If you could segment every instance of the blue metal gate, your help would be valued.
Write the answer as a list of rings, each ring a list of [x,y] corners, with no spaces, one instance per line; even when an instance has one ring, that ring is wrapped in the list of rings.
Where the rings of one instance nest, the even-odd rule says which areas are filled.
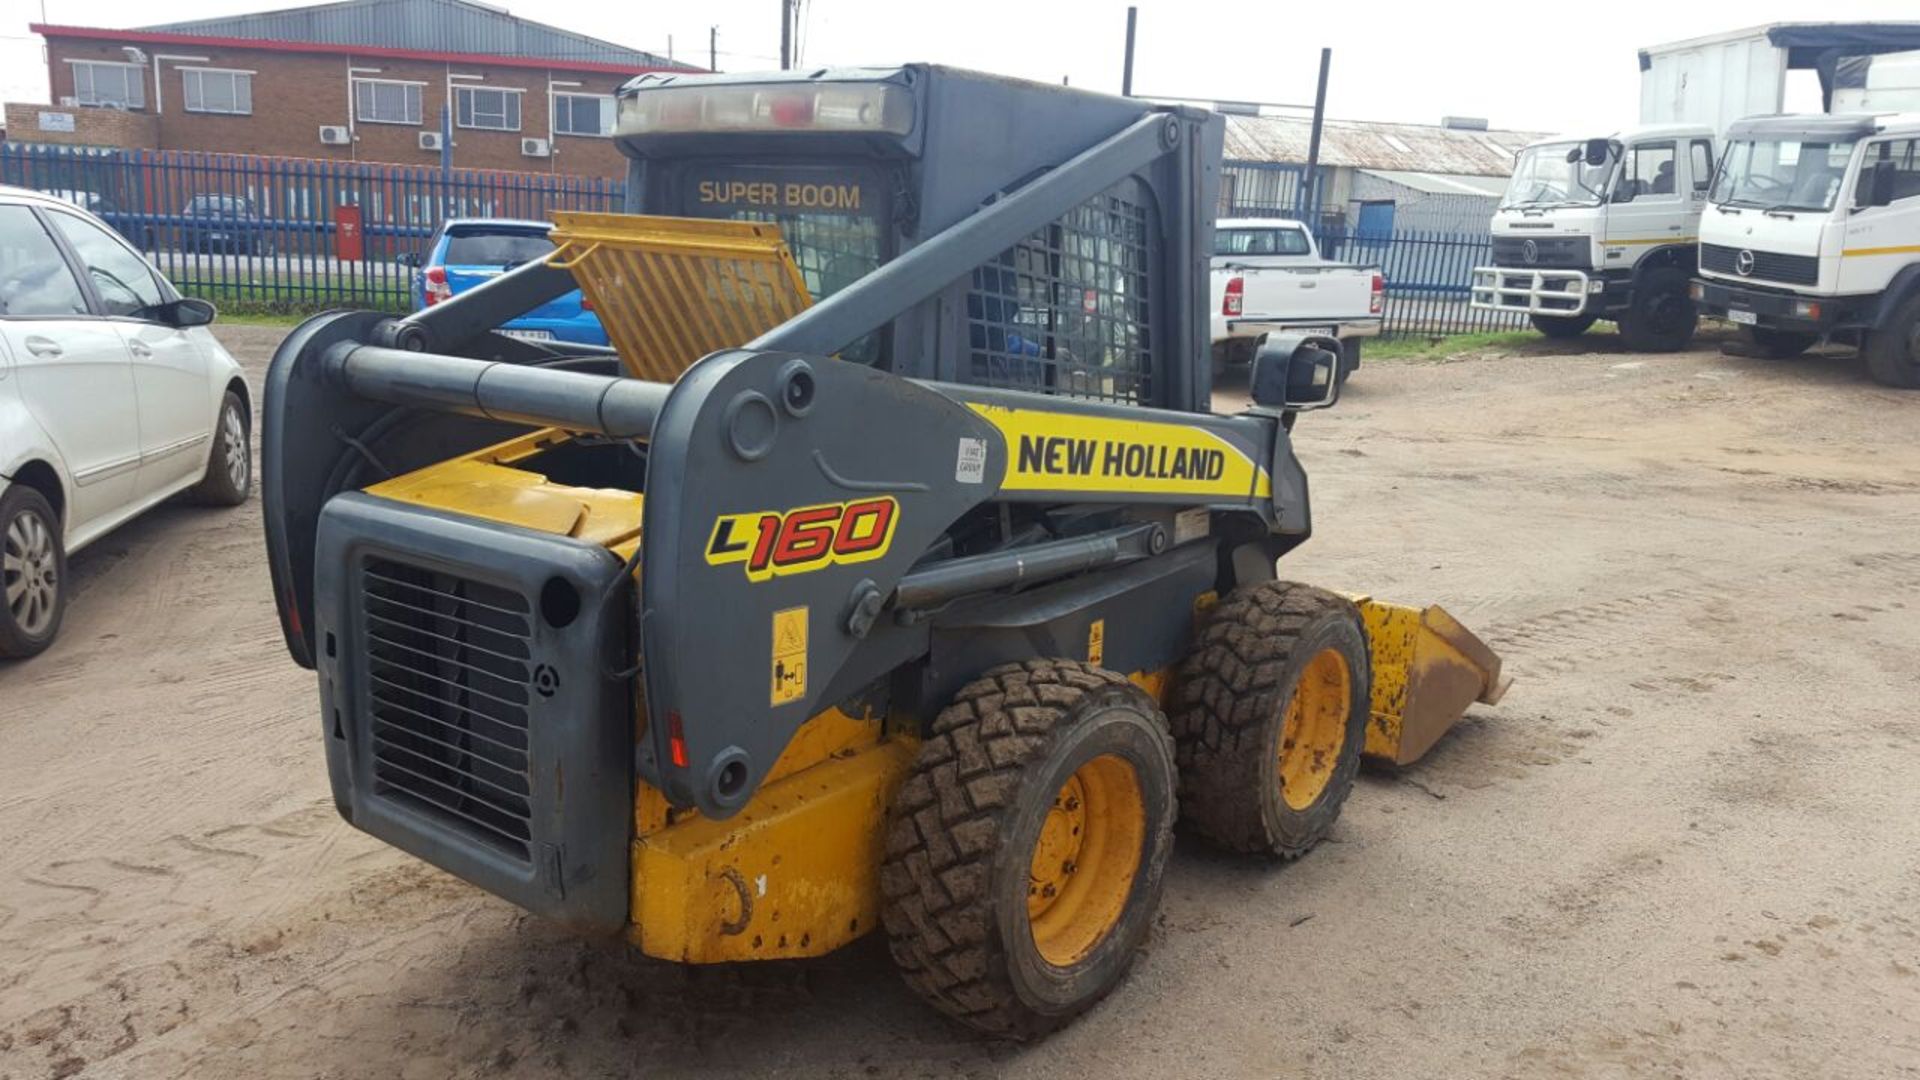
[[[52,193],[94,212],[152,258],[154,264],[185,292],[221,302],[300,310],[343,304],[400,310],[407,306],[412,270],[396,257],[417,251],[448,217],[505,217],[543,220],[553,210],[620,210],[624,204],[624,183],[598,178],[173,151],[125,150],[0,143],[0,182]],[[357,207],[361,243],[340,244],[337,207]]]

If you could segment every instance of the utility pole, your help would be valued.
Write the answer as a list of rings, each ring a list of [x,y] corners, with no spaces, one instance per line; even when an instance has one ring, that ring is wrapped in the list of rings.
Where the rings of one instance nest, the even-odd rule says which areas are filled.
[[[709,71],[718,72],[717,57],[717,26],[710,26],[709,51]]]
[[[1122,96],[1132,96],[1137,10],[1136,6],[1128,6],[1127,14],[1122,90]]]
[[[781,31],[780,64],[781,70],[789,70],[792,66],[793,34],[795,18],[794,12],[796,0],[780,0],[781,8]]]
[[[1331,53],[1331,48],[1323,47],[1321,53],[1317,87],[1311,127],[1306,176],[1301,186],[1302,195],[1300,208],[1302,215],[1318,213],[1317,171],[1321,142]],[[1317,232],[1317,221],[1307,221],[1309,229]]]

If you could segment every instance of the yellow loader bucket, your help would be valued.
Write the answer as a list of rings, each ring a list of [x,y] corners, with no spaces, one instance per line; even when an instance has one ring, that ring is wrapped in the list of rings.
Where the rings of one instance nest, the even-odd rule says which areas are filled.
[[[1355,596],[1368,634],[1372,666],[1372,696],[1363,754],[1375,762],[1401,766],[1417,761],[1456,723],[1471,703],[1496,704],[1512,681],[1502,675],[1500,657],[1437,604],[1423,609],[1379,602],[1365,596]]]
[[[548,263],[571,272],[600,319],[631,376],[658,382],[674,382],[693,362],[714,351],[741,346],[809,307],[812,298],[776,224],[604,213],[556,212],[551,235],[557,246]]]

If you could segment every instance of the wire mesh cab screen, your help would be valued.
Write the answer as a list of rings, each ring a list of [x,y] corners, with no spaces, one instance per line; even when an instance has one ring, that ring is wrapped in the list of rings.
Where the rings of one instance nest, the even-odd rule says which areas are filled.
[[[818,166],[707,165],[690,167],[681,180],[682,213],[686,216],[777,223],[814,301],[822,300],[878,268],[887,256],[886,190],[873,173],[867,169]],[[875,334],[840,352],[841,358],[871,363],[878,359],[881,336]]]
[[[961,364],[962,380],[973,384],[1037,391],[1074,397],[1142,404],[1155,404],[1159,392],[1151,365],[1152,319],[1149,284],[1159,226],[1145,185],[1131,178],[1093,198],[973,271],[967,301],[968,351]]]

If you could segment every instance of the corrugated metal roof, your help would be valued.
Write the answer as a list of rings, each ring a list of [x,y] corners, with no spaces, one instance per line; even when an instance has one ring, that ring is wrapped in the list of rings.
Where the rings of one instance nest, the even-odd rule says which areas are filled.
[[[341,46],[399,49],[647,67],[674,66],[664,57],[511,15],[504,9],[465,0],[348,0],[338,3],[180,22],[141,28],[148,31],[211,37],[292,41]]]
[[[1485,196],[1498,197],[1503,195],[1508,181],[1505,177],[1401,171],[1397,170],[1361,169],[1362,173],[1427,194]]]
[[[1469,131],[1422,125],[1329,120],[1324,123],[1320,159],[1322,165],[1453,175],[1510,176],[1515,151],[1544,135],[1503,130]],[[1292,116],[1226,116],[1225,160],[1304,164],[1309,150],[1311,125],[1309,118]]]

